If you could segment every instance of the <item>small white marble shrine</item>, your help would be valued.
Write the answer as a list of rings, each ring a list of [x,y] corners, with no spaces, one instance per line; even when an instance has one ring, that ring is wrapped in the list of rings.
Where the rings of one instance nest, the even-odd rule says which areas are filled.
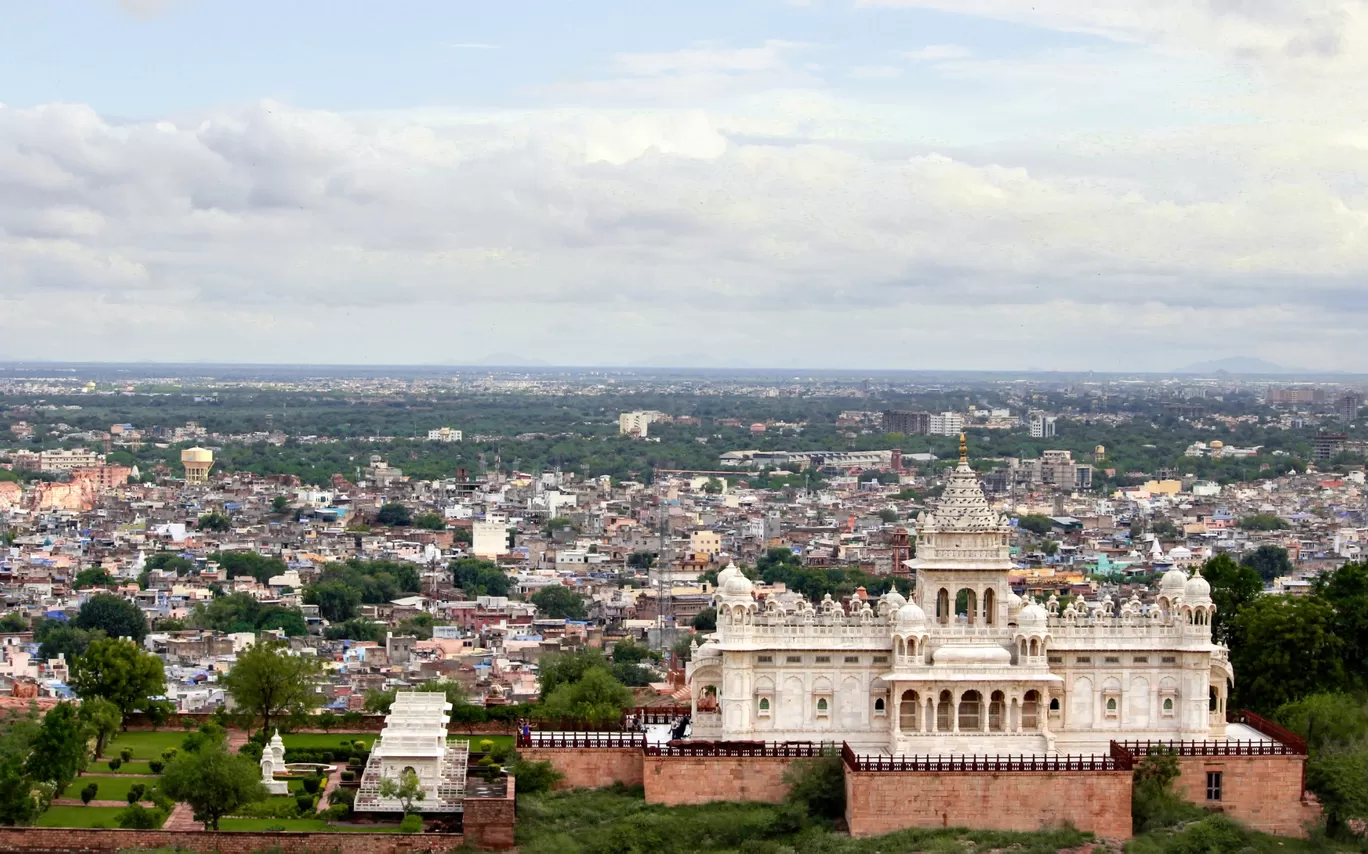
[[[464,741],[449,741],[447,730],[452,706],[441,693],[423,692],[398,692],[379,738],[374,744],[361,781],[354,807],[359,812],[403,812],[403,806],[398,799],[381,797],[380,782],[385,779],[399,780],[409,770],[416,774],[423,788],[424,797],[413,805],[415,811],[425,813],[463,812],[469,744]]]
[[[287,772],[284,758],[285,748],[278,729],[263,751],[260,763],[263,784],[271,795],[288,795],[288,782],[284,780],[276,780],[274,776],[278,773],[283,774]]]

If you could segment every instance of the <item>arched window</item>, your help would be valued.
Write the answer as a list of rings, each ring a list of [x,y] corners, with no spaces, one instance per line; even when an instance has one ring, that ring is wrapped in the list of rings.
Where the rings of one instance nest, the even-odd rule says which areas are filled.
[[[886,704],[884,698],[876,698],[874,706],[874,711],[876,716],[883,716],[886,712]]]
[[[1117,712],[1118,704],[1116,698],[1112,697],[1106,700],[1106,710],[1109,714],[1113,714]]]
[[[1031,690],[1024,695],[1021,708],[1021,728],[1025,731],[1037,730],[1039,726],[1039,693],[1035,690]]]
[[[771,706],[770,700],[767,698],[761,698],[758,703],[758,711],[761,716],[767,716],[770,714]]]
[[[1172,698],[1165,698],[1163,701],[1162,707],[1163,713],[1171,715],[1174,711],[1174,702]]]
[[[988,713],[989,717],[989,730],[993,732],[1003,732],[1005,729],[1006,707],[1005,697],[1002,691],[994,691],[991,696]]]
[[[965,692],[961,697],[959,707],[958,722],[960,731],[976,731],[981,730],[981,696],[977,691],[971,690]]]
[[[967,588],[962,588],[956,593],[955,606],[955,612],[957,619],[963,617],[968,624],[972,625],[976,623],[977,601],[977,595],[974,591]]]
[[[1218,710],[1218,700],[1217,691],[1215,686],[1209,686],[1209,711],[1214,712]]]
[[[937,719],[936,722],[937,730],[941,732],[949,732],[953,729],[952,718],[952,700],[950,691],[946,690],[941,692],[937,705],[936,714]]]
[[[1050,699],[1049,710],[1051,712],[1059,712],[1061,708],[1060,698],[1055,697]]]
[[[937,594],[936,615],[938,622],[944,624],[949,622],[950,607],[948,590],[942,587]]]
[[[1039,641],[1033,637],[1029,642],[1029,652],[1030,656],[1034,657],[1039,655]]]
[[[826,698],[818,698],[816,704],[816,712],[818,717],[826,717],[829,710],[829,705]]]
[[[984,619],[985,625],[995,625],[995,620],[996,598],[994,589],[989,589],[985,591],[983,601]]]
[[[903,692],[900,702],[899,713],[899,729],[904,732],[916,732],[919,728],[918,724],[920,699],[916,691],[909,690]]]

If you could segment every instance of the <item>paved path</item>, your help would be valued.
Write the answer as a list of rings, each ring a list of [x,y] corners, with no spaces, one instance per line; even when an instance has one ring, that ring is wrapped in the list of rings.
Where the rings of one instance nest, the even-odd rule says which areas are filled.
[[[321,813],[328,809],[329,806],[328,797],[332,791],[336,789],[340,783],[341,777],[341,772],[345,765],[341,763],[333,767],[335,768],[327,777],[324,788],[322,790],[318,801],[317,812]]]
[[[190,831],[203,830],[203,824],[194,820],[192,809],[186,804],[178,802],[160,829],[174,831]]]

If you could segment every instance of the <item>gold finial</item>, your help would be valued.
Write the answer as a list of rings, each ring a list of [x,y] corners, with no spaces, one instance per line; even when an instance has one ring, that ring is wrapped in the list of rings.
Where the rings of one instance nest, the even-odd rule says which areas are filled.
[[[962,431],[960,435],[960,461],[966,463],[967,463],[967,447],[966,434]]]

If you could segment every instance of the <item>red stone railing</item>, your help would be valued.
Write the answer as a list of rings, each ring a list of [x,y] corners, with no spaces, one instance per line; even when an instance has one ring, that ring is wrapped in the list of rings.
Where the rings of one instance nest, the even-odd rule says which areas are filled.
[[[647,745],[644,754],[651,756],[684,757],[731,756],[802,758],[837,755],[838,748],[835,742],[692,741]]]
[[[645,735],[641,733],[603,732],[552,732],[532,731],[527,733],[520,732],[517,737],[517,746],[531,748],[645,748]]]
[[[1307,745],[1303,738],[1291,730],[1248,710],[1243,710],[1228,715],[1228,722],[1243,724],[1277,741],[1291,749],[1294,754],[1303,755],[1307,753]]]
[[[1154,752],[1167,752],[1177,756],[1249,756],[1302,755],[1304,751],[1278,741],[1266,740],[1251,741],[1210,739],[1206,740],[1166,741],[1123,741],[1119,743],[1122,749],[1136,757],[1142,757]]]
[[[842,758],[847,768],[852,771],[885,773],[916,772],[950,773],[959,772],[988,772],[1001,773],[1078,771],[1089,772],[1124,771],[1131,770],[1129,757],[1096,754],[1072,755],[857,755],[847,744],[842,747]]]

